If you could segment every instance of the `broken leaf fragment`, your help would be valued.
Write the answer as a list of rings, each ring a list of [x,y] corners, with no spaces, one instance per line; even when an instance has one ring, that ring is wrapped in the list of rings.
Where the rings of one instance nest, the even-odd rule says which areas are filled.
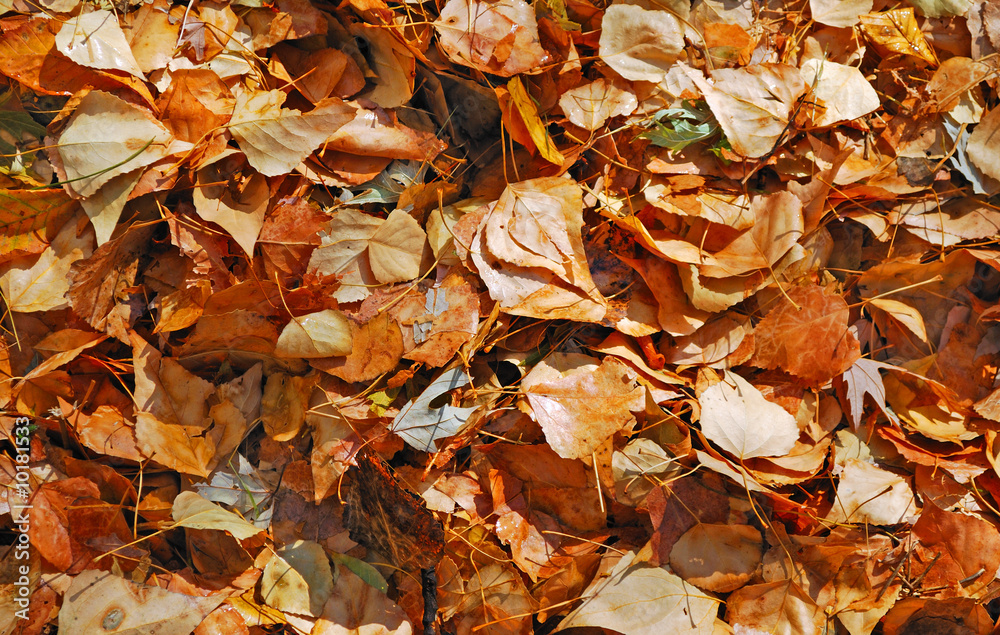
[[[427,452],[436,452],[438,448],[434,441],[456,435],[477,407],[459,407],[447,403],[439,407],[432,407],[432,403],[447,392],[469,384],[469,378],[462,367],[457,367],[443,373],[434,381],[416,398],[408,402],[399,412],[389,429],[400,437],[409,445],[418,451]]]

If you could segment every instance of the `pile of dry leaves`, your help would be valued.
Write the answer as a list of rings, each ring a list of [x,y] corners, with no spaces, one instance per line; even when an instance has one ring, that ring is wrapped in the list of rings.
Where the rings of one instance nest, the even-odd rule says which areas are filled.
[[[986,0],[613,0],[342,0],[0,0],[0,286],[4,343],[0,350],[0,633],[40,633],[395,633],[448,633],[545,633],[582,626],[624,633],[990,633],[1000,588],[1000,209],[990,201],[1000,190],[1000,7]]]

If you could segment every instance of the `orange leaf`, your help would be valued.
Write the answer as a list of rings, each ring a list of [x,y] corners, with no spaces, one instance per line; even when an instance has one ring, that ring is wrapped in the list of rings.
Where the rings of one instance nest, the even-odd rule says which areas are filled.
[[[849,308],[841,296],[827,295],[822,287],[814,286],[794,287],[787,290],[787,295],[760,323],[755,332],[757,348],[751,361],[755,365],[769,369],[780,368],[814,385],[822,384],[851,366],[860,356],[860,347],[853,334],[848,332]]]

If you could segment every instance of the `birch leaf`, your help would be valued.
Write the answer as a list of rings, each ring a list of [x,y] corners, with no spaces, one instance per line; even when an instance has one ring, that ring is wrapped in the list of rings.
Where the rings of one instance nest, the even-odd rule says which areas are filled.
[[[270,91],[245,91],[237,95],[233,116],[229,124],[229,129],[238,141],[250,164],[262,174],[272,176],[289,173],[343,125],[354,119],[356,112],[354,107],[337,98],[329,98],[321,102],[311,111],[304,113],[298,110],[281,108],[286,96],[283,91],[277,89]]]
[[[698,399],[701,406],[701,428],[706,437],[722,449],[740,459],[744,459],[762,456],[780,456],[791,450],[799,436],[799,430],[794,417],[786,412],[782,407],[765,399],[761,392],[736,373],[727,372],[725,379],[706,389]]]
[[[172,139],[170,131],[144,111],[114,95],[100,91],[92,91],[83,97],[58,140],[58,151],[71,189],[83,197],[91,196],[115,177],[149,165],[167,155],[167,146]]]
[[[101,9],[66,19],[55,36],[56,47],[58,51],[80,65],[91,68],[121,71],[145,79],[119,23],[117,16],[109,11]]]

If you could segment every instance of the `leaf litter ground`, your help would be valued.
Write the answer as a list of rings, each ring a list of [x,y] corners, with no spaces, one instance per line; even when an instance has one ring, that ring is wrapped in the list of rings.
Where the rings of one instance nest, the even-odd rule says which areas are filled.
[[[0,632],[311,633],[548,633],[580,627],[620,633],[991,633],[1000,614],[1000,288],[997,54],[1000,14],[990,1],[600,2],[581,0],[407,2],[279,0],[101,2],[0,0],[0,287],[4,344],[0,351]]]

